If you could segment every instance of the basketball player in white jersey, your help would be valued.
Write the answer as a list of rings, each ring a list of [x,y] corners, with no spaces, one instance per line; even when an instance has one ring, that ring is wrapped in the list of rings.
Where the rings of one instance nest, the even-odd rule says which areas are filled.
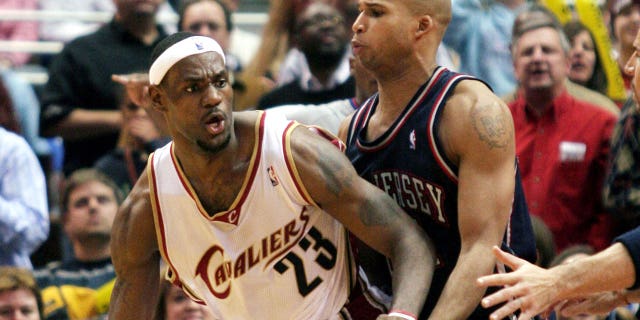
[[[341,145],[329,135],[260,111],[232,113],[233,92],[229,84],[222,51],[214,40],[185,33],[177,33],[163,40],[154,51],[149,76],[149,92],[154,108],[164,113],[173,142],[158,150],[150,157],[146,172],[139,180],[117,214],[112,233],[112,255],[117,277],[110,308],[110,319],[151,319],[158,294],[160,258],[165,261],[169,269],[167,276],[196,301],[207,304],[217,319],[349,319],[344,307],[353,284],[353,267],[345,226],[362,240],[390,258],[394,268],[392,311],[377,319],[404,319],[420,310],[429,288],[435,260],[429,239],[390,197],[358,176],[345,156],[331,142]]]

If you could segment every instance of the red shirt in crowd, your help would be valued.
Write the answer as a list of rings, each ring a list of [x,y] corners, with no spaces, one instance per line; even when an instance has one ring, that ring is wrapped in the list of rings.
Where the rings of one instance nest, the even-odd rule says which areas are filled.
[[[538,216],[548,225],[554,236],[557,252],[573,244],[588,243],[599,251],[609,245],[612,239],[611,228],[611,220],[602,205],[602,187],[606,173],[609,148],[609,142],[616,119],[614,115],[594,105],[574,99],[564,90],[553,102],[552,106],[539,118],[525,106],[524,97],[520,93],[517,99],[509,104],[514,120],[516,139],[516,151],[519,161],[527,203],[531,214]]]

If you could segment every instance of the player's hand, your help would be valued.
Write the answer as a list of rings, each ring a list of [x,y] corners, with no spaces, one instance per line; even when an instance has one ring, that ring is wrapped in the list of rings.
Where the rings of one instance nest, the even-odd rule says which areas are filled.
[[[567,301],[559,310],[563,316],[569,317],[581,314],[592,314],[599,315],[608,313],[617,307],[627,304],[618,292],[602,292],[600,293],[593,294],[581,299],[575,299]]]
[[[518,320],[530,319],[539,314],[544,313],[552,309],[557,302],[557,280],[555,274],[508,253],[501,251],[498,247],[494,247],[492,251],[499,261],[503,263],[514,271],[509,273],[499,274],[494,274],[478,278],[477,283],[481,287],[498,286],[506,287],[482,299],[482,306],[486,308],[498,305],[505,303],[490,315],[490,319],[502,319],[515,312],[521,310]]]

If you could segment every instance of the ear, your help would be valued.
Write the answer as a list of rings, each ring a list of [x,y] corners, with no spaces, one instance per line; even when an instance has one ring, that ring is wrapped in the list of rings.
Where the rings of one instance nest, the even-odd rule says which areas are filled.
[[[166,111],[166,108],[164,102],[163,104],[164,94],[158,85],[150,85],[148,90],[151,101],[151,104],[154,109],[162,112]]]
[[[428,15],[424,15],[418,18],[418,25],[416,30],[415,32],[416,38],[419,38],[427,34],[432,31],[435,27],[435,21],[432,16]]]

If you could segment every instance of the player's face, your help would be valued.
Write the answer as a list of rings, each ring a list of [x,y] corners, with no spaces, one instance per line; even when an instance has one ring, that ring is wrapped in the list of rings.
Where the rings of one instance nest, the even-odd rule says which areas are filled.
[[[22,289],[10,290],[0,292],[0,320],[39,320],[40,318],[36,299],[33,293],[29,290],[20,288]]]
[[[206,320],[213,319],[213,316],[208,308],[193,301],[179,288],[172,285],[165,295],[165,308],[166,320]]]
[[[572,42],[572,47],[569,53],[571,66],[569,77],[571,80],[581,84],[587,83],[592,77],[596,61],[596,57],[595,46],[591,37],[587,30],[583,30],[575,36]]]
[[[403,1],[377,0],[359,0],[359,14],[352,26],[354,34],[352,41],[353,55],[361,62],[363,66],[377,75],[393,71],[387,67],[398,65],[402,58],[412,53],[411,40],[410,22],[412,15]]]
[[[228,48],[230,35],[227,29],[226,21],[223,8],[216,1],[202,1],[190,5],[184,12],[181,28],[182,30],[191,32],[200,35],[210,37],[217,41],[225,52]]]
[[[64,216],[64,227],[65,231],[70,238],[79,240],[90,239],[97,237],[108,240],[113,222],[118,209],[118,203],[114,191],[108,186],[98,181],[89,181],[85,183],[77,186],[69,195],[67,211]]]
[[[155,106],[165,114],[171,134],[175,142],[184,143],[206,153],[215,153],[225,148],[233,136],[233,125],[232,104],[233,92],[228,78],[228,74],[220,54],[212,52],[207,52],[184,58],[170,68],[160,86],[150,86],[150,93]]]
[[[569,60],[562,48],[558,32],[554,28],[545,27],[532,30],[527,32],[522,35],[515,45],[513,54],[514,66],[516,77],[522,87],[526,90],[531,90],[552,89],[561,87],[569,71]]]
[[[638,31],[635,39],[633,43],[634,47],[634,52],[629,59],[625,66],[624,71],[626,74],[633,77],[631,83],[633,93],[636,103],[640,102],[639,101],[640,95],[640,31]]]

